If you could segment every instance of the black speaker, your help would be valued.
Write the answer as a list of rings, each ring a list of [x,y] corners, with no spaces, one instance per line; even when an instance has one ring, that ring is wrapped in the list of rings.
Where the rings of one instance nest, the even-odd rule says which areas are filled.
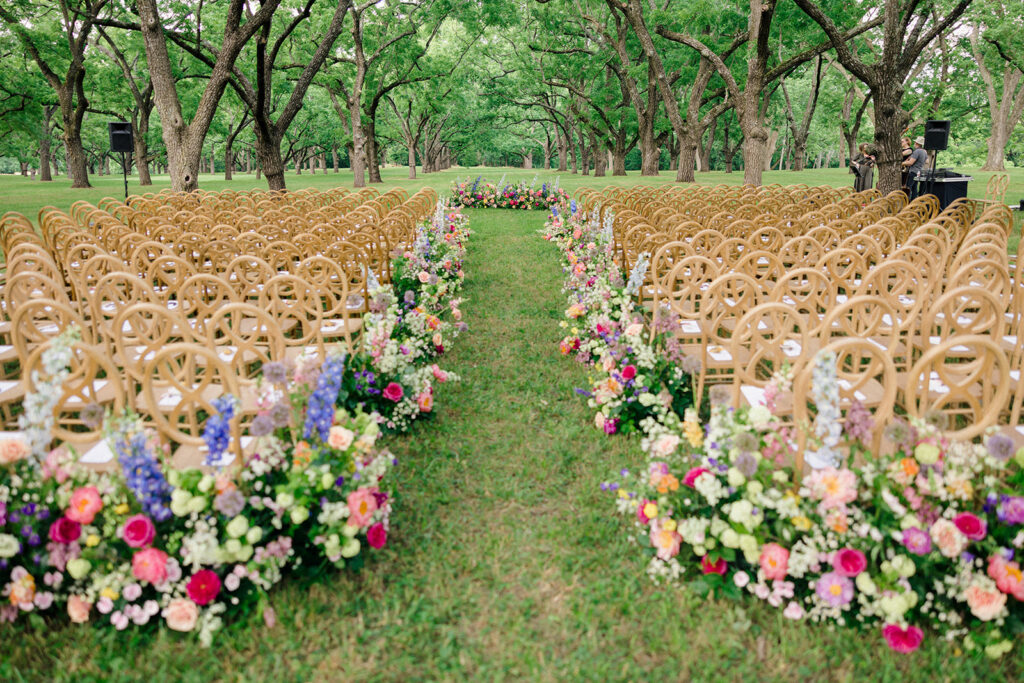
[[[946,150],[948,146],[948,141],[951,122],[948,120],[930,120],[925,123],[925,137],[924,149],[929,150]]]
[[[133,151],[133,137],[132,124],[129,122],[108,122],[108,129],[110,148],[112,152],[125,152],[129,153]]]

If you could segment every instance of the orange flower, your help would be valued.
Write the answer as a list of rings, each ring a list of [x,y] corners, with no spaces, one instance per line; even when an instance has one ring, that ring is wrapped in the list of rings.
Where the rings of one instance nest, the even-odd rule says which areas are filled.
[[[677,491],[679,487],[679,482],[678,478],[671,474],[663,474],[660,479],[657,486],[657,491],[662,494],[666,494],[671,491]]]
[[[900,462],[903,472],[908,478],[913,478],[920,472],[920,468],[915,458],[903,458]]]
[[[309,444],[305,441],[299,441],[296,445],[293,454],[293,464],[297,466],[306,464],[312,459],[312,450]]]

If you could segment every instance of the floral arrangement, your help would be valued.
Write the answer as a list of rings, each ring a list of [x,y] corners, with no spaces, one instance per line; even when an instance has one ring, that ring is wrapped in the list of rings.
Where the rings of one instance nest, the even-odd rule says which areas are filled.
[[[632,537],[651,558],[646,572],[655,580],[685,584],[700,594],[756,598],[780,610],[786,618],[876,631],[897,652],[913,652],[930,631],[949,641],[961,641],[965,649],[996,658],[1013,648],[1012,636],[1024,629],[1024,580],[1019,555],[1024,543],[1024,448],[1014,454],[1012,441],[995,433],[982,445],[943,439],[935,421],[909,424],[897,419],[884,430],[895,451],[887,455],[871,454],[863,443],[874,427],[869,413],[856,403],[840,423],[835,360],[823,355],[816,358],[814,399],[818,410],[814,425],[799,426],[809,431],[806,461],[812,468],[803,475],[794,469],[794,434],[765,404],[739,410],[718,403],[702,430],[693,411],[686,417],[687,439],[665,433],[649,444],[649,464],[640,472],[621,471],[622,480],[601,485],[617,494],[617,509],[632,520]],[[770,386],[770,397],[787,391],[785,372],[779,372]]]
[[[681,434],[681,417],[692,404],[693,394],[690,360],[684,357],[671,330],[678,326],[678,318],[665,310],[651,327],[637,301],[637,295],[646,275],[649,256],[642,253],[628,279],[624,277],[613,256],[610,215],[601,223],[596,211],[589,216],[578,208],[574,200],[554,206],[543,233],[544,238],[558,246],[564,257],[565,291],[568,296],[568,306],[560,326],[568,332],[560,342],[560,351],[591,368],[590,388],[577,390],[595,411],[594,424],[608,434],[640,430],[650,436],[673,430]]]
[[[332,567],[360,567],[368,554],[385,546],[390,532],[391,494],[387,477],[397,461],[379,442],[386,429],[400,428],[433,407],[433,383],[456,378],[432,362],[458,330],[449,322],[433,325],[430,318],[459,317],[456,294],[462,279],[461,260],[468,229],[464,217],[443,207],[420,233],[425,249],[416,248],[401,257],[432,275],[406,290],[400,307],[388,287],[378,287],[374,296],[390,303],[369,322],[366,349],[353,356],[302,357],[295,364],[267,363],[256,388],[257,413],[247,425],[252,442],[244,448],[231,436],[239,402],[229,395],[216,399],[202,435],[207,451],[204,469],[173,470],[168,447],[135,415],[104,416],[104,433],[119,468],[101,472],[82,465],[70,446],[49,447],[53,403],[45,396],[30,397],[20,437],[0,441],[0,621],[63,613],[75,624],[94,623],[119,629],[165,626],[174,631],[196,633],[205,646],[228,617],[258,611],[270,627],[277,620],[267,592],[287,575],[314,576]],[[36,379],[55,395],[65,374],[76,332],[72,327],[48,347],[42,357],[46,376]],[[382,400],[394,406],[388,415],[374,410]],[[232,447],[243,457],[223,458]],[[415,410],[403,408],[411,395]]]
[[[549,209],[555,204],[568,201],[569,197],[565,190],[558,187],[558,179],[552,184],[542,183],[540,187],[536,187],[537,177],[528,185],[524,180],[513,184],[506,184],[504,176],[497,184],[484,181],[481,175],[472,182],[468,180],[462,181],[458,179],[452,184],[451,190],[453,203],[464,208],[494,208],[527,210],[538,209]]]

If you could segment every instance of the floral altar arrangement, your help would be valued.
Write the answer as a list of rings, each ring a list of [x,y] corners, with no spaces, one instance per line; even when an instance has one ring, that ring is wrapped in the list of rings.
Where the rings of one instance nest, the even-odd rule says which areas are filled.
[[[549,209],[555,204],[569,201],[569,195],[565,190],[558,187],[558,178],[551,184],[542,182],[540,189],[536,187],[537,177],[528,185],[524,180],[513,184],[507,184],[504,175],[497,184],[484,181],[480,175],[473,182],[456,179],[451,186],[451,197],[453,204],[466,208],[493,208],[526,210],[539,209]]]
[[[693,401],[690,359],[682,355],[678,342],[671,330],[678,326],[678,317],[664,310],[652,328],[636,299],[649,265],[649,254],[642,254],[626,279],[614,259],[610,213],[602,223],[596,209],[589,217],[573,200],[554,206],[543,233],[543,238],[557,245],[565,260],[565,283],[563,289],[568,295],[568,306],[560,326],[568,332],[560,343],[560,351],[591,368],[590,388],[577,390],[595,411],[595,425],[607,434],[626,433],[639,430],[646,435],[656,435],[671,431],[682,434],[682,416]]]
[[[814,400],[818,412],[814,424],[799,427],[812,431],[804,458],[811,468],[806,474],[795,469],[793,431],[765,405],[735,410],[722,403],[714,406],[709,422],[702,430],[692,410],[686,417],[686,438],[666,433],[649,443],[647,468],[638,472],[621,471],[621,481],[601,485],[616,494],[618,510],[632,520],[631,536],[651,558],[646,572],[657,582],[683,583],[698,593],[740,598],[749,595],[780,610],[785,618],[876,631],[895,652],[916,651],[930,629],[948,641],[960,640],[965,648],[996,659],[1013,648],[1012,637],[1024,630],[1024,579],[1018,555],[1024,543],[1024,448],[1014,454],[1012,440],[993,433],[984,445],[946,440],[937,427],[938,418],[909,424],[898,419],[886,427],[886,439],[895,446],[891,454],[872,454],[865,444],[873,429],[870,412],[854,404],[841,423],[834,356],[822,353],[816,358]],[[767,395],[776,397],[788,389],[785,370],[778,372]]]
[[[375,311],[368,316],[364,350],[349,357],[338,354],[265,364],[257,388],[257,413],[247,425],[252,442],[228,466],[219,466],[230,447],[238,400],[227,394],[213,401],[216,413],[207,418],[203,435],[207,451],[204,469],[173,470],[168,446],[135,415],[107,415],[102,426],[118,466],[113,472],[86,468],[70,446],[49,447],[54,409],[78,331],[73,326],[57,337],[43,353],[44,374],[35,378],[40,391],[28,397],[19,435],[0,442],[0,622],[63,613],[75,624],[93,623],[121,630],[162,624],[174,631],[195,633],[206,647],[226,619],[258,610],[270,627],[276,620],[267,592],[287,575],[316,576],[330,568],[362,566],[368,553],[385,547],[390,534],[391,491],[388,475],[398,461],[380,442],[387,431],[405,429],[415,417],[432,412],[434,384],[458,379],[435,362],[464,326],[458,306],[468,225],[460,213],[441,205],[430,223],[418,229],[417,246],[396,258],[396,286],[402,287],[401,304],[391,285],[374,287]]]

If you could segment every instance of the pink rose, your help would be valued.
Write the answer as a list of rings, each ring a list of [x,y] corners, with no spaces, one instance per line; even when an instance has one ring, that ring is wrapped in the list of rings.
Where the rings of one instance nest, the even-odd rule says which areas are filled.
[[[790,553],[787,549],[776,543],[768,543],[763,546],[759,562],[760,566],[768,580],[784,580],[787,575],[788,569],[788,561]]]
[[[190,599],[198,605],[203,606],[208,604],[214,600],[220,592],[221,582],[218,576],[214,571],[207,569],[203,569],[194,573],[186,585],[186,590]]]
[[[160,550],[150,547],[135,553],[132,559],[132,573],[136,579],[158,585],[164,582],[167,578],[167,563],[168,557],[166,553]]]
[[[727,571],[727,563],[721,556],[716,562],[712,563],[708,560],[708,556],[706,555],[701,558],[701,568],[703,574],[715,574],[724,575]]]
[[[998,617],[1003,611],[1008,597],[997,589],[985,588],[977,584],[972,584],[965,592],[966,601],[972,613],[981,621],[990,621]]]
[[[76,595],[72,595],[68,597],[67,610],[71,622],[79,624],[88,622],[92,604],[83,597]]]
[[[56,543],[69,544],[77,540],[81,535],[81,524],[77,521],[70,519],[66,516],[62,516],[52,523],[49,529],[49,536],[50,540]]]
[[[5,438],[0,441],[0,466],[4,466],[12,464],[21,460],[28,456],[31,451],[26,441],[20,435],[13,438]]]
[[[337,450],[347,450],[354,440],[354,433],[350,430],[341,426],[335,425],[330,428],[328,438],[328,445]]]
[[[1024,576],[1017,562],[1008,562],[1000,555],[994,555],[989,558],[988,576],[994,580],[998,589],[1002,592],[1013,595],[1017,600],[1024,601]]]
[[[91,524],[96,514],[103,508],[103,503],[97,488],[92,486],[87,487],[80,487],[73,492],[70,501],[69,508],[66,512],[67,517],[82,524]]]
[[[169,603],[164,609],[162,614],[169,628],[176,631],[183,632],[189,632],[195,627],[198,617],[198,608],[196,604],[190,600],[182,598],[176,598]]]
[[[152,521],[146,516],[142,514],[138,514],[131,517],[125,522],[123,530],[123,539],[129,547],[136,548],[141,548],[150,545],[153,541],[155,537],[155,527]]]
[[[636,375],[636,370],[635,366],[631,365],[626,365],[622,370],[621,375],[624,380],[629,380],[633,379]]]
[[[378,508],[377,500],[372,491],[367,488],[363,488],[350,493],[347,498],[347,503],[350,513],[348,522],[353,526],[360,527],[368,525],[372,520],[372,515]]]
[[[684,485],[691,488],[695,488],[695,482],[702,474],[710,472],[706,468],[696,467],[689,470],[686,474],[683,481]]]
[[[378,522],[370,527],[367,533],[367,540],[369,545],[375,549],[379,549],[385,546],[387,539],[387,533],[383,523]]]
[[[887,624],[882,628],[883,636],[891,649],[896,652],[903,653],[909,653],[918,649],[923,639],[923,632],[919,627],[913,626],[909,626],[905,629],[895,624]]]
[[[383,391],[383,396],[388,399],[394,402],[398,402],[404,395],[404,390],[402,386],[396,382],[390,382]]]
[[[447,372],[441,369],[437,364],[433,364],[431,367],[432,372],[435,379],[443,384],[448,379]]]
[[[957,558],[966,548],[968,540],[952,522],[946,519],[939,519],[932,524],[929,532],[932,539],[938,547],[941,554],[948,558]]]
[[[418,278],[421,284],[426,284],[429,280],[430,276],[427,271],[420,271],[418,274]]]
[[[972,513],[964,512],[957,515],[953,521],[957,529],[969,539],[974,540],[982,540],[986,535],[987,531],[985,522]]]
[[[865,570],[867,565],[867,561],[864,553],[858,550],[850,548],[844,548],[835,553],[832,562],[833,567],[838,574],[849,578],[853,578],[857,576]]]

